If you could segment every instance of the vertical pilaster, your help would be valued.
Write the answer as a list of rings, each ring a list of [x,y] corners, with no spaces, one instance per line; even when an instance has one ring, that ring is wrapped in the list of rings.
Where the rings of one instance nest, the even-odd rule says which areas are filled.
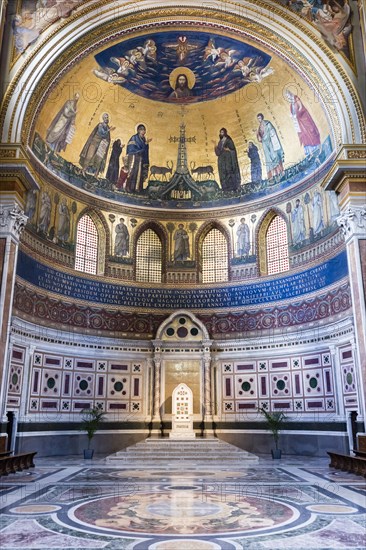
[[[329,348],[331,356],[331,362],[333,371],[335,391],[335,395],[337,407],[336,411],[337,415],[343,418],[345,415],[344,400],[342,384],[339,356],[339,352],[338,348],[334,345],[330,345]]]
[[[32,370],[33,358],[36,346],[32,344],[27,346],[25,353],[23,375],[22,394],[24,397],[21,401],[20,409],[19,413],[20,419],[23,422],[27,421],[27,414],[29,403],[29,398],[31,394],[31,381],[30,379]]]
[[[1,282],[0,293],[0,386],[0,418],[3,418],[5,412],[6,394],[6,370],[11,314],[18,249],[20,235],[25,226],[27,219],[23,211],[15,200],[9,200],[0,204],[0,278]]]
[[[346,244],[353,309],[355,324],[356,345],[353,351],[355,361],[359,364],[357,371],[359,375],[358,393],[360,408],[360,412],[364,419],[366,415],[365,390],[366,386],[366,320],[365,299],[366,277],[366,259],[365,255],[366,251],[364,248],[366,243],[366,203],[361,206],[348,204],[347,208],[343,211],[337,221],[345,237]]]
[[[356,345],[354,351],[355,368],[358,374],[359,420],[365,420],[366,414],[366,399],[365,395],[366,381],[366,311],[365,307],[366,285],[366,177],[365,173],[366,145],[344,145],[338,155],[334,164],[322,183],[323,188],[327,191],[335,191],[338,196],[340,215],[337,222],[344,236],[346,246],[355,330]]]

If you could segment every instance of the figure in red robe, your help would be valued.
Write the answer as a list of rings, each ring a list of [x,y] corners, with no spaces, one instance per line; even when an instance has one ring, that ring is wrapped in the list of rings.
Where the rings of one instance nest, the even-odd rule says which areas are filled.
[[[300,143],[304,148],[306,156],[314,155],[318,153],[320,149],[320,136],[319,131],[315,123],[308,110],[304,106],[300,98],[288,90],[286,93],[286,97],[290,104],[290,108],[291,116],[293,120],[295,129],[297,131]]]

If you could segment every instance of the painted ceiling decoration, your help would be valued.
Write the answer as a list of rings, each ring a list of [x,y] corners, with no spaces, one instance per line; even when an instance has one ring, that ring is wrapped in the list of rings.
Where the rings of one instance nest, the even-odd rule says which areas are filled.
[[[349,0],[276,0],[277,2],[286,7],[311,23],[320,33],[325,42],[334,49],[343,53],[350,61],[353,57],[352,31],[353,29],[351,21],[351,10]]]
[[[34,154],[54,176],[76,187],[106,199],[132,205],[142,205],[157,208],[209,208],[254,201],[300,186],[304,188],[312,184],[315,173],[319,176],[327,170],[333,154],[333,139],[327,116],[317,96],[293,65],[254,39],[245,38],[233,30],[216,30],[208,23],[200,26],[175,23],[172,27],[135,29],[109,45],[83,57],[54,85],[37,118],[31,144]]]
[[[352,37],[351,8],[348,0],[275,0],[278,4],[292,11],[313,25],[319,32],[322,38],[332,49],[342,52],[348,59],[352,60]],[[17,2],[17,9],[12,21],[15,57],[23,53],[32,44],[38,41],[41,35],[53,24],[68,17],[76,10],[86,4],[85,0],[23,0]],[[183,53],[186,46],[184,42],[179,45]]]
[[[38,41],[41,34],[45,31],[53,24],[65,18],[69,17],[76,8],[85,4],[85,0],[18,0],[17,5],[17,11],[12,20],[12,28],[16,55],[22,54],[28,47]]]

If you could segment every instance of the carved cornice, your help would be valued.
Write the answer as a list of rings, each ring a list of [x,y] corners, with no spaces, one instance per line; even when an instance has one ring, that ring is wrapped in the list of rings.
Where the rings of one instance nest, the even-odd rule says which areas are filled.
[[[0,176],[2,183],[2,187],[1,189],[3,193],[9,190],[9,182],[17,182],[17,186],[25,190],[32,189],[39,189],[39,185],[40,177],[31,163],[25,150],[21,144],[0,144]]]
[[[27,222],[28,217],[25,215],[23,210],[14,202],[13,204],[3,205],[0,204],[0,236],[4,237],[9,235],[18,242],[20,237],[21,232],[23,231]]]
[[[321,185],[325,191],[333,190],[341,194],[346,184],[347,184],[351,181],[355,182],[361,192],[363,187],[366,183],[365,165],[366,151],[366,145],[361,144],[355,145],[349,145],[347,144],[342,147],[337,156],[334,163],[328,173],[325,177]],[[362,194],[364,197],[364,189]]]
[[[341,216],[337,218],[337,222],[342,231],[345,236],[346,241],[350,239],[355,236],[366,238],[366,204],[360,207],[354,206],[350,206],[343,212]]]

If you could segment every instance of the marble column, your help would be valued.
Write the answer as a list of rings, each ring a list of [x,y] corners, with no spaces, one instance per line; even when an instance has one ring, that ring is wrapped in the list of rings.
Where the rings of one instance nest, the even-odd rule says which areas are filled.
[[[0,278],[1,282],[0,297],[0,384],[1,391],[0,394],[0,418],[4,417],[6,402],[6,393],[7,387],[6,370],[11,314],[18,249],[20,235],[25,226],[27,219],[16,200],[5,200],[0,206]]]
[[[366,380],[366,310],[365,306],[366,288],[366,178],[365,170],[366,154],[366,145],[345,145],[338,154],[334,164],[322,183],[323,188],[327,191],[331,190],[337,192],[340,211],[340,215],[337,222],[344,235],[347,253],[349,277],[351,290],[355,332],[356,348],[354,352],[355,367],[358,372],[359,386],[358,390],[359,402],[359,420],[365,421],[366,413],[366,400],[365,396]]]
[[[205,354],[203,358],[204,372],[204,416],[206,422],[212,419],[212,395],[211,372],[211,359],[210,355]]]
[[[153,406],[153,421],[161,422],[161,413],[160,409],[161,403],[161,360],[160,355],[155,355],[154,360],[154,383]]]

